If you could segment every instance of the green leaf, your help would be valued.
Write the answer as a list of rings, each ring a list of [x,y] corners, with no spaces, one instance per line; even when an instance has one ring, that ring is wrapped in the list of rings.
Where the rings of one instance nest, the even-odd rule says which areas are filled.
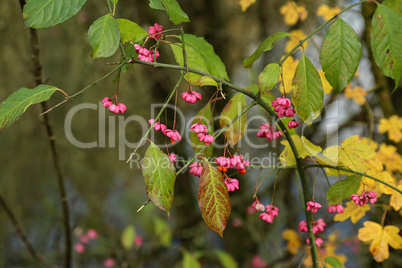
[[[118,48],[120,39],[120,34],[119,25],[116,20],[110,13],[101,17],[94,22],[90,27],[88,33],[88,39],[90,44],[93,49],[91,56],[94,58],[107,57],[111,56],[115,53]]]
[[[115,7],[118,2],[118,0],[111,0],[111,2],[112,2]]]
[[[176,177],[176,171],[169,157],[158,148],[154,143],[150,142],[150,145],[147,150],[145,154],[144,160],[142,166],[142,172],[144,177],[147,194],[148,196],[157,207],[168,212],[169,213],[174,196],[174,185]]]
[[[312,144],[308,139],[303,136],[299,136],[296,134],[294,134],[291,136],[297,151],[298,151],[300,159],[301,158],[305,158],[309,156],[315,156],[322,151],[322,147]],[[288,141],[283,139],[280,143],[285,146],[285,147],[279,157],[280,160],[283,166],[292,166],[296,165],[296,160],[294,156],[293,152]]]
[[[0,132],[10,126],[19,119],[29,106],[38,103],[48,100],[56,90],[60,90],[54,86],[44,85],[39,85],[33,89],[21,88],[15,92],[10,95],[5,101],[0,104]]]
[[[200,109],[194,118],[192,125],[198,123],[200,123],[200,119],[203,114],[203,116],[201,122],[203,124],[207,126],[208,128],[208,133],[212,134],[213,132],[214,134],[214,128],[212,119],[211,106],[210,104],[207,104],[207,106]],[[193,131],[190,131],[190,136],[191,146],[193,147],[195,154],[197,154],[205,147],[205,143],[200,141],[198,137],[198,134]],[[212,157],[213,151],[213,147],[211,144],[204,152],[204,157],[208,158]]]
[[[402,77],[402,17],[394,10],[384,5],[378,4],[376,11],[372,19],[371,42],[374,58],[377,64],[381,69],[385,75],[394,79],[395,79],[395,90],[398,86],[399,82]]]
[[[266,92],[270,90],[275,86],[279,79],[281,71],[280,68],[279,64],[275,63],[270,63],[272,64],[268,64],[260,74],[258,78],[258,84],[257,82],[258,87],[262,92]]]
[[[170,20],[175,24],[179,24],[182,22],[190,22],[190,21],[187,14],[182,10],[180,6],[176,0],[150,0],[150,2],[149,6],[154,9],[163,10],[165,10],[169,16]]]
[[[85,4],[86,0],[30,0],[24,5],[23,12],[23,16],[25,20],[25,26],[37,29],[41,29],[51,27],[63,22],[75,15],[82,7]]]
[[[392,9],[397,12],[401,17],[402,15],[402,2],[399,0],[387,0],[381,3],[381,4],[386,6]]]
[[[333,268],[341,268],[343,267],[341,263],[337,258],[333,257],[327,257],[323,260]]]
[[[132,248],[136,235],[135,228],[133,225],[128,225],[124,230],[121,236],[121,243],[124,249],[128,250]]]
[[[243,64],[245,68],[252,68],[253,63],[259,59],[263,52],[265,52],[271,50],[276,42],[285,37],[290,35],[289,33],[285,32],[276,32],[265,39],[263,42],[257,49],[253,54],[244,60]]]
[[[215,168],[211,166],[207,160],[205,161],[201,175],[198,197],[198,201],[202,216],[205,222],[210,229],[216,232],[223,237],[223,232],[226,227],[227,221],[230,215],[231,210],[231,206],[227,187],[224,183],[224,179],[222,173]]]
[[[225,66],[221,60],[218,55],[216,55],[213,48],[204,38],[195,36],[190,34],[184,34],[184,38],[186,53],[187,55],[188,67],[200,70],[215,76],[221,79],[229,81]],[[176,44],[171,46],[173,52],[176,60],[179,65],[184,66],[183,61],[183,54],[181,44]],[[194,85],[200,85],[200,80],[202,76],[198,74],[190,73],[190,78],[189,82]],[[178,39],[182,37],[177,36]],[[187,75],[185,77],[187,80]]]
[[[338,18],[328,30],[322,44],[320,55],[320,61],[327,80],[337,93],[340,93],[353,78],[358,68],[361,56],[362,47],[358,37],[353,28],[340,18]]]
[[[182,263],[183,261],[182,267],[185,268],[200,268],[202,267],[198,260],[197,261],[197,257],[193,254],[189,252],[183,248],[182,247],[183,259]]]
[[[162,219],[158,217],[154,217],[153,220],[154,226],[154,230],[156,235],[159,239],[160,242],[162,246],[166,247],[170,247],[171,246],[172,236],[172,231],[168,223]]]
[[[230,123],[247,107],[246,102],[245,96],[243,93],[239,93],[232,97],[223,109],[220,115],[220,127],[223,128]],[[225,138],[229,143],[232,147],[238,143],[244,135],[246,130],[247,115],[245,112],[241,117],[236,119],[236,120],[224,133]]]
[[[117,23],[119,24],[121,39],[123,43],[131,41],[135,43],[142,40],[149,35],[148,34],[145,30],[144,30],[137,24],[129,20],[125,19],[117,19]]]
[[[220,250],[214,250],[215,253],[218,257],[223,268],[237,268],[238,266],[238,265],[234,258],[227,252]]]
[[[298,65],[296,69],[295,75],[293,79],[292,86],[292,93],[291,98],[292,102],[295,107],[298,116],[306,123],[310,126],[314,119],[318,117],[323,106],[323,98],[324,96],[321,79],[318,72],[314,66],[307,57],[303,54]]]
[[[202,76],[198,81],[200,86],[202,87],[205,86],[213,86],[218,87],[218,83],[212,78],[209,76]]]
[[[359,188],[361,183],[361,176],[357,175],[354,174],[347,177],[343,180],[340,180],[334,184],[328,189],[326,197],[329,203],[329,205],[333,205],[342,203],[342,200],[346,199],[350,199],[350,196],[358,191]]]

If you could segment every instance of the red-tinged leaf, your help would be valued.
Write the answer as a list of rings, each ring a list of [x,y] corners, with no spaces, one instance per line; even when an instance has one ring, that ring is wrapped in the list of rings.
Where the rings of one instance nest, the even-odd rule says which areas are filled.
[[[321,79],[319,74],[314,66],[307,57],[303,54],[297,67],[293,80],[292,89],[292,93],[291,98],[294,105],[297,113],[300,118],[306,123],[310,126],[314,119],[318,117],[323,106],[323,98],[324,96]]]
[[[236,121],[224,132],[224,136],[231,146],[236,145],[241,139],[243,137],[246,130],[246,125],[247,117],[246,113],[241,116],[240,119],[237,116],[241,114],[241,113],[246,107],[246,100],[244,94],[240,93],[234,96],[227,104],[223,109],[220,115],[220,127],[223,128],[230,123],[237,117]]]
[[[169,213],[174,196],[174,185],[176,177],[176,171],[169,157],[158,148],[155,144],[151,142],[145,154],[144,160],[142,166],[142,172],[144,177],[147,194],[153,203],[159,208],[166,211]]]
[[[328,30],[322,44],[322,48],[320,54],[320,61],[327,80],[337,93],[340,93],[353,78],[359,65],[362,47],[358,37],[352,27],[340,18],[338,18]]]
[[[260,74],[258,78],[258,87],[262,92],[266,92],[270,90],[275,86],[279,79],[280,73],[281,73],[279,64],[275,63],[270,63],[272,64],[268,64]]]
[[[203,170],[201,176],[198,197],[198,201],[202,216],[205,222],[210,229],[216,232],[223,237],[223,232],[226,227],[227,221],[230,215],[231,210],[231,206],[227,187],[224,183],[223,175],[217,169],[213,167],[206,161],[203,167]]]
[[[207,106],[199,110],[199,111],[194,118],[192,125],[200,122],[201,115],[202,117],[201,123],[207,126],[208,128],[208,133],[212,135],[213,132],[214,134],[214,127],[212,121],[211,111],[211,107],[209,103]],[[190,136],[191,146],[193,147],[195,154],[197,154],[206,146],[204,142],[200,141],[198,137],[198,134],[193,131],[190,132]],[[211,145],[205,150],[204,151],[204,157],[208,158],[212,157],[213,151],[213,145]]]
[[[377,64],[385,74],[387,76],[395,79],[395,89],[397,88],[402,75],[402,17],[394,10],[384,5],[378,4],[376,11],[372,19],[371,42],[374,58]]]

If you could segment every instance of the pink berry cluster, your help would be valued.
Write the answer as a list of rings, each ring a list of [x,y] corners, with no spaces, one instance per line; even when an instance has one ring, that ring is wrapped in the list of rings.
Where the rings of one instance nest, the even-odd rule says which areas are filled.
[[[114,104],[110,98],[106,97],[102,100],[104,107],[109,109],[109,111],[118,114],[120,111],[123,115],[126,110],[127,110],[126,106],[122,103],[116,104],[118,103]]]
[[[202,95],[199,93],[193,90],[183,92],[181,96],[183,100],[187,101],[186,102],[194,104],[197,100],[201,101],[202,99]]]
[[[171,143],[174,144],[176,140],[177,141],[181,141],[181,136],[177,130],[172,130],[167,128],[166,125],[160,123],[155,121],[154,119],[149,119],[151,120],[148,120],[150,127],[155,122],[154,127],[153,125],[153,127],[155,131],[160,131],[166,136],[171,139]]]
[[[313,234],[316,235],[324,231],[324,229],[326,226],[326,225],[323,219],[321,218],[316,221],[313,221],[313,226],[312,231],[313,229]],[[298,227],[300,232],[308,232],[308,228],[307,223],[306,221],[301,221]],[[324,241],[320,238],[315,237],[315,239],[316,245],[320,247],[323,242]],[[308,238],[307,237],[306,243],[308,243],[310,242]]]
[[[172,162],[177,162],[177,155],[173,153],[170,153],[168,156]]]
[[[79,236],[79,241],[81,242],[77,242],[74,246],[74,249],[77,253],[81,253],[80,254],[85,252],[86,248],[84,244],[88,244],[91,240],[94,240],[98,238],[98,234],[96,230],[92,229],[89,229],[86,234],[83,234]]]
[[[287,98],[283,97],[279,97],[271,103],[274,108],[274,111],[277,112],[277,116],[280,118],[285,116],[288,117],[293,117],[296,112],[295,109],[291,108],[290,109],[291,103],[291,101]],[[298,122],[293,119],[293,120],[288,123],[289,128],[296,128],[299,124]]]
[[[138,59],[143,60],[141,61],[153,62],[155,56],[155,61],[160,55],[159,51],[158,51],[155,52],[154,49],[149,50],[137,44],[134,44],[134,47],[139,55],[138,54]]]
[[[272,205],[265,205],[265,206],[257,200],[252,204],[253,209],[254,207],[255,212],[262,211],[260,212],[264,212],[259,215],[259,219],[260,218],[265,221],[272,224],[274,219],[274,218],[278,216],[278,208]]]
[[[225,185],[226,184],[228,191],[229,192],[234,192],[234,191],[239,189],[239,183],[237,179],[226,177],[224,181]]]
[[[149,32],[148,30],[149,38],[150,39],[157,40],[162,36],[162,32],[164,28],[163,26],[156,23],[155,22],[154,26],[149,26]]]
[[[318,210],[319,208],[320,210],[321,206],[318,202],[311,201],[308,201],[307,204],[307,211],[310,211],[310,209],[312,213],[316,213]]]
[[[373,204],[377,201],[376,195],[377,197],[377,193],[372,191],[366,192],[365,191],[359,196],[356,194],[351,195],[351,199],[355,202],[356,205],[364,206],[363,205],[368,203],[369,201],[372,205]]]
[[[328,212],[331,213],[337,213],[339,214],[344,212],[344,207],[340,204],[335,204],[337,205],[332,205],[328,206]]]
[[[195,162],[190,165],[189,164],[190,170],[190,174],[192,174],[196,176],[201,177],[202,170],[203,168],[202,169],[202,164],[199,162]]]
[[[245,175],[246,171],[245,167],[250,165],[250,161],[244,161],[242,155],[234,155],[230,157],[219,156],[215,161],[218,166],[219,171],[221,171],[225,172],[229,169],[231,169],[236,168],[238,172]]]
[[[272,126],[268,123],[262,123],[259,130],[256,135],[257,137],[266,138],[269,140],[267,141],[271,141],[274,139],[276,139],[283,136],[283,133],[275,128],[276,127]]]
[[[155,52],[153,48],[149,50],[148,49],[144,47],[145,43],[141,46],[138,44],[134,44],[134,47],[136,51],[139,55],[138,54],[138,59],[143,61],[152,62],[157,59],[160,55],[159,51]],[[157,40],[162,36],[163,26],[156,23],[155,22],[154,26],[150,26],[149,29],[148,34],[149,34],[148,38],[153,40]]]
[[[204,142],[206,146],[210,145],[214,140],[213,136],[208,134],[208,129],[206,125],[199,123],[195,123],[197,124],[193,124],[190,128],[192,132],[193,131],[198,134],[198,139],[199,137],[200,142]]]

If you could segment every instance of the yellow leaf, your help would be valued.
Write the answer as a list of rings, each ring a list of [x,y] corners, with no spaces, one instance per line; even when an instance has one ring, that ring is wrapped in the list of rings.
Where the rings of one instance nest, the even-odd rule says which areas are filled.
[[[358,135],[354,135],[342,141],[341,146],[333,146],[326,148],[323,152],[323,156],[326,158],[317,157],[317,161],[325,162],[326,161],[332,162],[332,165],[341,166],[352,169],[354,171],[360,172],[364,173],[368,169],[365,160],[369,159],[375,156],[375,152],[370,146],[363,143]],[[351,174],[351,172],[340,171],[340,174]],[[337,175],[337,172],[330,171],[330,175]]]
[[[290,25],[290,26],[296,24],[299,18],[299,16],[296,3],[292,1],[288,1],[287,3],[280,8],[280,14],[284,15],[284,20],[285,24]]]
[[[293,1],[289,1],[279,9],[280,13],[280,14],[284,15],[284,23],[290,26],[295,25],[299,19],[303,21],[307,18],[308,14],[308,13],[304,5],[300,6],[296,6],[298,5]]]
[[[342,149],[339,152],[339,161],[345,165],[349,168],[355,171],[361,172],[365,172],[367,169],[363,159],[367,160],[375,156],[375,151],[369,146],[361,142],[360,136],[356,135],[348,138],[341,142]]]
[[[377,150],[378,148],[378,143],[369,138],[365,137],[362,137],[361,139],[364,144],[368,145],[374,149],[372,150]]]
[[[392,115],[389,119],[380,119],[380,123],[378,127],[378,132],[383,133],[388,132],[388,138],[393,141],[397,143],[401,141],[402,139],[402,118],[401,118],[396,115]]]
[[[323,70],[318,71],[319,74],[321,79],[324,91],[328,96],[331,92],[332,92],[333,88],[329,83],[326,78],[324,73]]]
[[[286,42],[285,49],[285,53],[289,53],[299,42],[300,41],[307,37],[301,29],[297,29],[289,32],[290,34],[294,36],[294,37],[291,36],[289,40]],[[307,41],[303,43],[304,50],[305,48],[306,50],[308,46],[308,42]],[[298,38],[295,38],[296,37]]]
[[[396,179],[389,173],[390,172],[384,171],[380,176],[379,180],[380,179],[385,182],[393,186],[396,186],[395,181],[396,183]],[[391,195],[392,194],[394,190],[391,188],[381,183],[379,183],[380,188],[382,193],[389,195]]]
[[[286,93],[290,93],[292,84],[293,79],[299,60],[294,60],[293,56],[289,56],[286,60],[282,65],[282,74]],[[280,90],[283,94],[283,85],[281,82],[279,91]],[[279,81],[283,81],[281,75]],[[283,58],[284,57],[280,58],[283,59]]]
[[[318,154],[318,153],[322,151],[321,147],[313,144],[303,136],[301,137],[300,137],[296,134],[295,134],[291,136],[294,142],[296,148],[300,157],[302,158],[306,158],[308,156],[314,156]],[[287,140],[282,140],[281,144],[286,146],[279,157],[283,165],[288,166],[296,165],[296,161],[294,157],[293,152]]]
[[[306,6],[302,5],[297,7],[297,11],[299,15],[299,19],[302,21],[303,21],[307,18],[308,14],[308,12],[305,7]]]
[[[282,232],[282,237],[286,240],[288,241],[287,246],[287,250],[293,255],[297,253],[302,244],[301,243],[301,239],[298,233],[295,231],[291,229],[286,229],[286,230]]]
[[[349,218],[351,218],[352,223],[356,223],[357,222],[363,217],[364,217],[365,213],[370,210],[370,206],[366,204],[362,206],[356,205],[354,201],[350,201],[345,204],[347,206],[344,208],[344,212],[340,214],[336,214],[334,218],[334,221],[340,221],[342,222]]]
[[[354,87],[353,89],[352,89],[349,84],[345,89],[345,96],[348,98],[353,98],[353,99],[356,103],[360,105],[364,105],[365,101],[366,101],[365,96],[367,95],[367,91],[362,88],[359,86]]]
[[[243,12],[245,12],[249,7],[250,6],[256,2],[256,0],[240,0],[239,4],[240,4],[242,11]]]
[[[390,200],[390,204],[393,209],[397,211],[401,209],[402,207],[402,195],[396,191],[394,190],[392,190],[392,194]],[[401,184],[396,187],[400,190],[402,190],[402,184]]]
[[[383,261],[389,257],[389,245],[395,249],[402,249],[402,238],[399,234],[399,228],[395,226],[391,225],[385,226],[384,228],[379,224],[371,221],[367,221],[363,223],[364,227],[359,229],[358,239],[364,242],[371,242],[370,251],[373,256],[375,261],[379,262]]]
[[[341,10],[339,7],[329,8],[328,5],[324,4],[322,4],[317,10],[316,12],[317,16],[321,16],[325,19],[323,20],[328,20],[330,19],[341,11]]]
[[[397,153],[397,149],[396,147],[391,145],[387,145],[383,143],[384,144],[381,144],[376,156],[385,166],[387,171],[398,171],[402,172],[402,157]]]

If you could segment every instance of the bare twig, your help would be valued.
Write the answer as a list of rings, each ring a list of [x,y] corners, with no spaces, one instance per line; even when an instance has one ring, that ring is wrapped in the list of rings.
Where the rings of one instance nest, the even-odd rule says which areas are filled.
[[[63,220],[65,236],[65,250],[64,267],[68,268],[71,267],[72,248],[71,235],[71,230],[69,222],[69,209],[66,195],[65,184],[65,180],[61,168],[58,152],[57,152],[55,139],[51,124],[49,119],[48,114],[44,113],[48,110],[47,107],[46,102],[42,102],[41,104],[44,115],[44,123],[49,140],[54,167],[56,172],[59,189],[60,198],[62,206]],[[39,60],[39,46],[38,41],[37,30],[30,28],[31,45],[33,69],[32,72],[34,74],[35,82],[36,86],[42,84],[42,78],[41,66]]]
[[[0,204],[3,208],[10,219],[13,225],[17,232],[17,235],[23,243],[26,248],[29,252],[32,257],[39,262],[48,267],[57,267],[57,266],[53,264],[44,257],[38,253],[36,251],[28,239],[20,224],[12,211],[8,206],[5,201],[3,197],[0,194]]]

